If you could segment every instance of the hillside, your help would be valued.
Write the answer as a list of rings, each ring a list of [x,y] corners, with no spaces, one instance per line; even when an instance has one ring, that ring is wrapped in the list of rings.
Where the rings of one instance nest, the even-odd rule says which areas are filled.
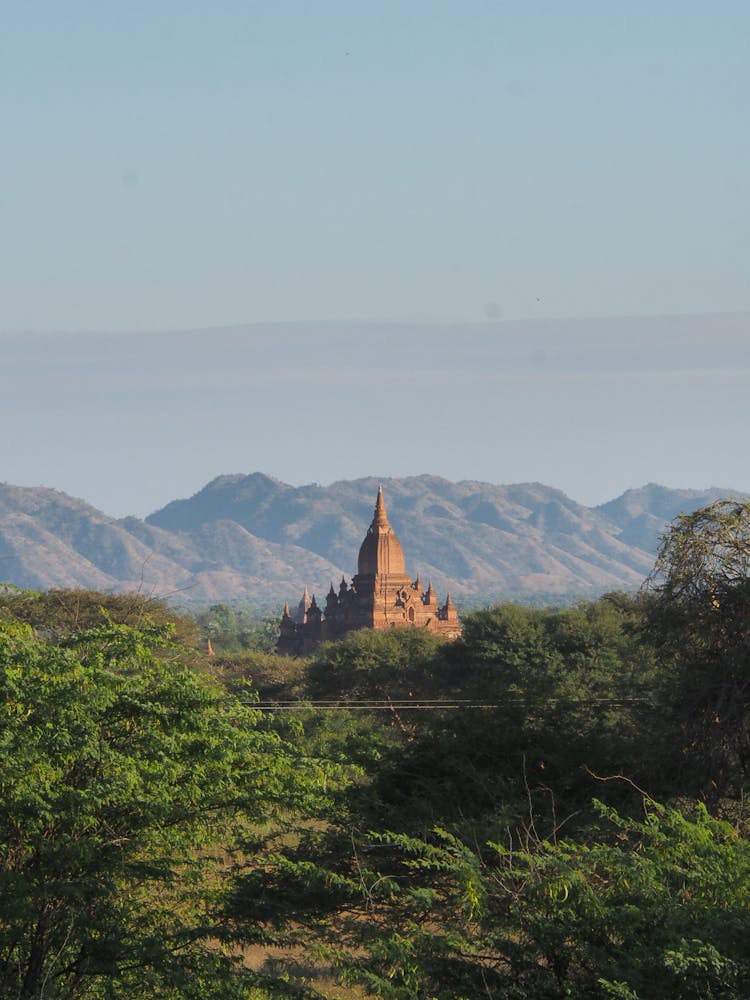
[[[259,473],[218,477],[189,499],[175,500],[143,521],[134,518],[114,519],[80,500],[51,489],[0,485],[0,578],[26,588],[87,587],[115,591],[133,589],[186,602],[295,600],[305,584],[321,596],[332,582],[354,574],[359,546],[370,520],[378,484],[382,482],[390,518],[406,552],[408,570],[459,598],[591,593],[638,586],[651,567],[661,531],[672,517],[732,493],[728,490],[675,490],[653,484],[627,492],[600,507],[586,508],[559,491],[540,484],[495,485],[470,481],[455,483],[433,476],[378,480],[374,478],[295,488]]]
[[[165,597],[196,604],[230,600],[253,602],[265,598],[264,586],[268,582],[268,598],[277,599],[298,590],[301,577],[340,576],[340,568],[294,544],[276,544],[256,537],[234,522],[217,520],[203,525],[193,533],[166,531],[135,518],[113,519],[80,500],[50,489],[0,485],[0,580],[40,590],[55,587],[87,587],[109,591],[138,590],[150,596]]]

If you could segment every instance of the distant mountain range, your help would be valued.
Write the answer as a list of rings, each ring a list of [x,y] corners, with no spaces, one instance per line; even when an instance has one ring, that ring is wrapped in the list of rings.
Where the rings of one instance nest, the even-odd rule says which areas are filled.
[[[378,480],[369,478],[296,488],[259,473],[217,477],[191,498],[173,501],[143,521],[135,518],[114,519],[80,500],[49,488],[0,485],[0,580],[35,589],[82,587],[111,591],[134,590],[184,603],[242,602],[257,605],[297,600],[305,584],[322,599],[330,585],[355,574],[358,550],[371,519],[378,485],[382,483],[391,522],[405,550],[408,571],[432,582],[442,596],[448,589],[459,602],[483,597],[523,599],[541,595],[595,594],[612,589],[635,589],[650,571],[662,532],[672,518],[726,496],[747,497],[730,489],[674,490],[651,483],[592,509],[577,503],[558,490],[539,484],[494,485],[470,481],[455,483],[433,476]]]

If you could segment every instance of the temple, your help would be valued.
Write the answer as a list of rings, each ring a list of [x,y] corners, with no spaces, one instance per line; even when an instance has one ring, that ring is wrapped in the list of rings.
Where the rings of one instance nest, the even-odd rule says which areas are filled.
[[[381,489],[379,489],[373,519],[359,551],[358,570],[349,586],[343,578],[337,592],[332,583],[326,599],[325,608],[321,609],[306,587],[303,597],[294,613],[285,604],[277,651],[292,655],[304,655],[316,647],[320,642],[339,638],[351,631],[363,628],[385,629],[397,627],[423,628],[449,639],[461,636],[461,628],[456,609],[449,594],[441,607],[430,582],[424,590],[418,575],[414,582],[406,572],[403,549],[389,522]]]

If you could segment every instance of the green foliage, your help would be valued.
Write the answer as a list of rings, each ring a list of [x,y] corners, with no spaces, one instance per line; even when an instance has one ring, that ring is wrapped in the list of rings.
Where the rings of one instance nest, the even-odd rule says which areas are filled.
[[[552,1000],[615,997],[646,1000],[713,998],[731,1000],[750,993],[750,956],[746,944],[750,926],[750,845],[727,824],[712,819],[700,805],[690,817],[647,800],[643,820],[625,819],[607,807],[597,806],[605,826],[595,843],[529,841],[489,844],[479,852],[439,829],[428,843],[396,834],[374,838],[400,852],[400,866],[384,877],[371,872],[351,880],[351,893],[358,887],[362,908],[347,924],[347,947],[334,948],[348,981],[360,983],[375,996],[412,1000],[494,997],[512,1000]]]
[[[345,978],[376,996],[408,1000],[464,997],[543,998],[736,998],[750,993],[750,964],[745,943],[749,928],[750,846],[728,825],[711,818],[702,805],[690,816],[636,796],[633,781],[598,781],[593,775],[621,775],[681,796],[661,700],[674,677],[672,647],[645,626],[663,611],[659,596],[609,595],[599,601],[556,612],[502,605],[467,617],[463,640],[444,648],[420,673],[435,689],[485,700],[492,708],[427,716],[402,744],[387,748],[370,783],[349,796],[349,850],[344,835],[318,844],[317,857],[329,859],[326,873],[308,864],[302,873],[293,854],[285,862],[286,893],[296,898],[298,920],[306,887],[317,886],[316,919],[324,919],[325,884],[336,907],[335,932],[329,939]],[[610,801],[593,812],[585,805],[595,784]],[[364,828],[403,832],[361,835]],[[326,935],[326,923],[317,923],[315,935]]]
[[[465,622],[463,640],[451,647],[450,654],[455,664],[455,677],[464,689],[520,698],[557,697],[575,701],[580,696],[614,699],[636,696],[649,680],[645,670],[649,663],[638,643],[638,625],[645,599],[634,599],[624,594],[610,594],[598,601],[581,604],[574,608],[559,610],[542,610],[513,605],[503,605],[468,616]]]
[[[219,655],[205,658],[195,626],[156,603],[80,592],[0,595],[0,997],[246,998],[310,996],[315,955],[337,963],[342,979],[371,995],[398,1000],[559,999],[728,1000],[749,995],[750,845],[739,835],[747,821],[742,789],[746,764],[750,513],[738,504],[716,506],[680,520],[664,541],[651,594],[613,594],[565,609],[500,606],[468,615],[462,641],[444,644],[423,630],[361,631],[319,648],[309,662],[250,647],[243,611],[216,604],[200,623]],[[245,945],[297,945],[306,966],[267,983],[233,958]],[[425,711],[356,712],[347,702],[445,700]],[[736,828],[688,802],[711,789]],[[294,703],[292,711],[263,716],[251,706],[254,697]],[[306,699],[342,703],[332,712],[312,709]],[[471,707],[448,709],[448,700],[464,699]],[[658,806],[641,788],[672,803]]]
[[[633,764],[646,771],[652,749],[655,718],[651,711],[657,666],[640,627],[645,599],[611,594],[599,602],[561,611],[504,606],[468,616],[462,642],[425,646],[423,633],[359,633],[338,644],[321,648],[310,666],[310,689],[328,697],[393,697],[468,698],[476,708],[411,713],[406,727],[394,727],[385,716],[358,716],[359,732],[350,731],[350,713],[335,712],[319,718],[321,741],[314,750],[356,760],[366,777],[340,793],[326,826],[301,832],[292,844],[280,845],[275,866],[238,884],[234,915],[240,920],[244,905],[259,907],[275,927],[290,921],[307,949],[328,939],[350,954],[367,947],[373,960],[343,967],[377,997],[471,997],[484,995],[482,947],[460,937],[462,925],[474,926],[480,915],[491,926],[496,903],[488,888],[484,862],[471,847],[507,830],[517,846],[559,836],[560,828],[586,842],[601,820],[587,808],[594,790],[633,811],[641,800],[628,782],[599,782],[592,774],[634,773]],[[430,865],[404,866],[398,855],[411,843],[414,855],[424,851],[425,838],[436,825],[444,831],[431,848]],[[507,930],[509,947],[523,950],[516,940],[518,924]],[[366,830],[400,830],[397,836],[366,836]],[[307,741],[315,731],[313,715],[303,721]],[[458,856],[461,860],[461,901],[456,886]],[[474,955],[479,971],[463,958]],[[495,996],[505,996],[506,980]]]
[[[308,676],[308,691],[311,698],[355,700],[362,699],[400,699],[432,692],[436,686],[434,672],[439,661],[438,653],[444,646],[444,642],[433,634],[419,629],[395,629],[384,631],[363,629],[354,632],[337,642],[323,644],[313,655]]]
[[[422,834],[436,824],[459,824],[470,830],[500,820],[515,827],[528,821],[530,807],[534,819],[549,827],[578,813],[595,793],[596,783],[590,772],[602,775],[624,773],[650,786],[657,778],[662,746],[654,737],[659,727],[653,709],[655,666],[651,649],[645,644],[637,626],[640,603],[621,595],[563,611],[544,611],[507,605],[467,616],[463,640],[445,647],[424,674],[434,685],[433,696],[457,693],[487,707],[445,712],[421,713],[407,744],[395,747],[381,762],[367,797],[363,794],[364,826],[382,823],[399,830]],[[606,792],[621,803],[629,790],[620,783]]]
[[[231,653],[222,653],[210,659],[210,672],[217,677],[231,690],[247,695],[249,689],[264,701],[286,701],[297,698],[302,699],[305,694],[306,675],[308,664],[306,660],[270,653],[255,651],[244,651]]]
[[[238,632],[239,626],[236,612],[228,605],[222,603],[211,606],[202,621],[203,627],[210,638],[215,641],[221,640],[227,644],[239,644]]]
[[[245,995],[231,963],[209,940],[222,936],[214,916],[227,875],[224,858],[251,821],[259,824],[319,786],[314,776],[253,711],[177,662],[166,663],[160,654],[173,652],[168,629],[160,625],[139,629],[113,624],[66,634],[57,644],[37,638],[28,624],[16,621],[0,623],[0,971],[0,997],[226,997]]]
[[[649,583],[656,596],[650,610],[650,625],[663,662],[672,666],[673,681],[664,698],[664,717],[673,725],[675,742],[679,744],[684,765],[681,779],[694,792],[713,797],[736,793],[745,786],[750,770],[750,548],[750,504],[725,499],[678,519],[666,534]]]
[[[198,643],[199,631],[194,622],[189,618],[179,614],[162,601],[146,597],[138,593],[108,594],[82,589],[58,589],[39,592],[10,588],[5,584],[5,590],[0,589],[0,620],[20,620],[32,625],[39,634],[52,641],[74,632],[100,626],[109,621],[138,628],[145,625],[157,624],[168,625],[173,628],[175,641],[181,645],[183,654]]]
[[[195,619],[202,631],[204,638],[210,641],[216,652],[227,654],[248,651],[264,653],[271,653],[277,644],[279,628],[279,615],[252,611],[248,609],[236,608],[224,603],[218,603],[195,615]]]

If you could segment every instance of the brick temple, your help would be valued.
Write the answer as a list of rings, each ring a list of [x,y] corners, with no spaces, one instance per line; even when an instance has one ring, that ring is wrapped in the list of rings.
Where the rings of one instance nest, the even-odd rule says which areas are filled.
[[[382,491],[379,487],[372,523],[359,550],[358,571],[348,586],[343,577],[337,593],[332,583],[327,596],[324,610],[319,607],[314,596],[310,599],[307,588],[294,614],[286,603],[281,621],[278,652],[293,655],[302,655],[314,649],[320,642],[339,638],[356,629],[422,628],[450,639],[460,637],[461,629],[456,610],[449,593],[444,604],[440,605],[430,582],[424,590],[418,575],[414,582],[406,572],[403,549],[388,519]]]

